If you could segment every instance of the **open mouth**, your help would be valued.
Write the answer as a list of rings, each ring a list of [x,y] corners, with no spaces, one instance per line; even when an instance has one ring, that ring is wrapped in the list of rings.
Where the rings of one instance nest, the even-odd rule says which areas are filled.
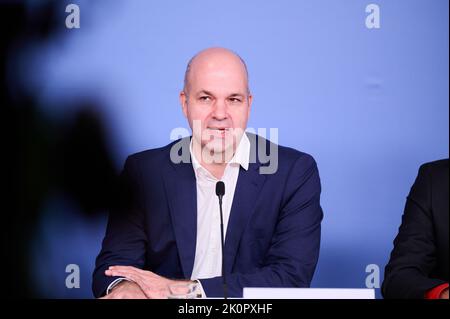
[[[231,131],[231,128],[225,127],[222,128],[218,127],[207,127],[207,130],[215,136],[224,137],[227,132]]]
[[[207,127],[208,130],[222,132],[231,130],[229,129],[231,128],[226,127],[228,128],[219,128],[211,127]]]

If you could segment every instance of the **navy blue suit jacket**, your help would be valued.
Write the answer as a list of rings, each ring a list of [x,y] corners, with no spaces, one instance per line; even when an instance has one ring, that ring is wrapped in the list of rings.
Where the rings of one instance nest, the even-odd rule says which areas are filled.
[[[420,167],[419,172],[407,198],[401,225],[394,241],[394,248],[391,253],[390,259],[385,269],[385,276],[382,287],[382,293],[385,298],[394,298],[423,299],[427,291],[439,285],[449,282],[449,160],[445,159],[424,164]]]
[[[276,173],[268,175],[260,174],[261,161],[250,163],[248,170],[240,169],[227,229],[225,245],[227,282],[229,296],[241,297],[243,287],[309,287],[317,262],[319,253],[322,212],[320,205],[321,188],[318,170],[314,159],[309,155],[290,148],[278,146],[278,168]],[[106,233],[93,276],[93,291],[96,298],[106,293],[107,286],[116,278],[105,276],[104,271],[111,265],[128,265],[151,271],[162,276],[174,279],[189,279],[193,270],[196,242],[197,215],[195,174],[191,163],[174,164],[170,159],[170,149],[175,142],[165,147],[146,151],[132,155],[126,161],[109,219]],[[208,298],[223,296],[222,277],[200,280]],[[255,136],[249,135],[252,151],[258,147]],[[258,137],[269,149],[269,141]]]

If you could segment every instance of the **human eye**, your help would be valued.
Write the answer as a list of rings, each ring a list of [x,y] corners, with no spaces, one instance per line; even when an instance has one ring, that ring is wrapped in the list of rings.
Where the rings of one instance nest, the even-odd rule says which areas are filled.
[[[240,103],[242,102],[242,98],[236,97],[230,97],[228,100],[232,103]]]
[[[203,102],[207,102],[211,101],[211,97],[207,95],[203,95],[199,97],[199,100]]]

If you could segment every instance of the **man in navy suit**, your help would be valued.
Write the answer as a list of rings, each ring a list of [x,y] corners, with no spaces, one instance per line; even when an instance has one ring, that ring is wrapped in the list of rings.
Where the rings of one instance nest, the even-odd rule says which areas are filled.
[[[418,174],[407,198],[402,220],[389,261],[385,269],[385,276],[382,287],[382,293],[385,298],[430,299],[449,299],[449,159],[445,159],[423,164],[420,168]]]
[[[182,139],[166,146],[132,155],[126,161],[109,219],[106,233],[93,276],[93,292],[96,297],[113,298],[166,298],[169,292],[168,286],[175,283],[197,282],[203,297],[223,297],[222,259],[219,204],[215,191],[216,182],[223,181],[226,189],[223,198],[223,208],[225,271],[229,297],[241,297],[244,287],[309,287],[319,256],[322,210],[320,206],[320,180],[316,163],[310,155],[288,148],[276,145],[256,135],[245,133],[252,102],[246,65],[238,55],[224,48],[211,48],[201,52],[192,58],[186,70],[184,87],[180,95],[182,109],[192,129],[192,137]]]

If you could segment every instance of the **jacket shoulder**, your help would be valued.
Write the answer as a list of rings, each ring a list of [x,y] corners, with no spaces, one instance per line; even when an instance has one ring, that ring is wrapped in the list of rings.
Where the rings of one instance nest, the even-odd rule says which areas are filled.
[[[420,170],[424,171],[428,171],[432,174],[441,174],[444,172],[448,172],[449,166],[449,159],[443,159],[435,161],[426,163],[421,165]]]
[[[251,133],[247,133],[247,137],[248,136],[253,149],[256,150],[256,156],[259,157],[260,155],[260,151],[264,155],[269,153],[271,157],[273,154],[273,150],[277,149],[276,150],[278,165],[278,170],[284,171],[288,171],[294,166],[298,167],[309,168],[317,166],[316,162],[312,155],[302,151],[297,150],[293,148],[280,145],[273,142],[261,136]],[[262,147],[266,148],[263,150],[259,149]],[[272,158],[269,160],[273,160],[273,156]],[[268,165],[267,163],[262,165]]]

